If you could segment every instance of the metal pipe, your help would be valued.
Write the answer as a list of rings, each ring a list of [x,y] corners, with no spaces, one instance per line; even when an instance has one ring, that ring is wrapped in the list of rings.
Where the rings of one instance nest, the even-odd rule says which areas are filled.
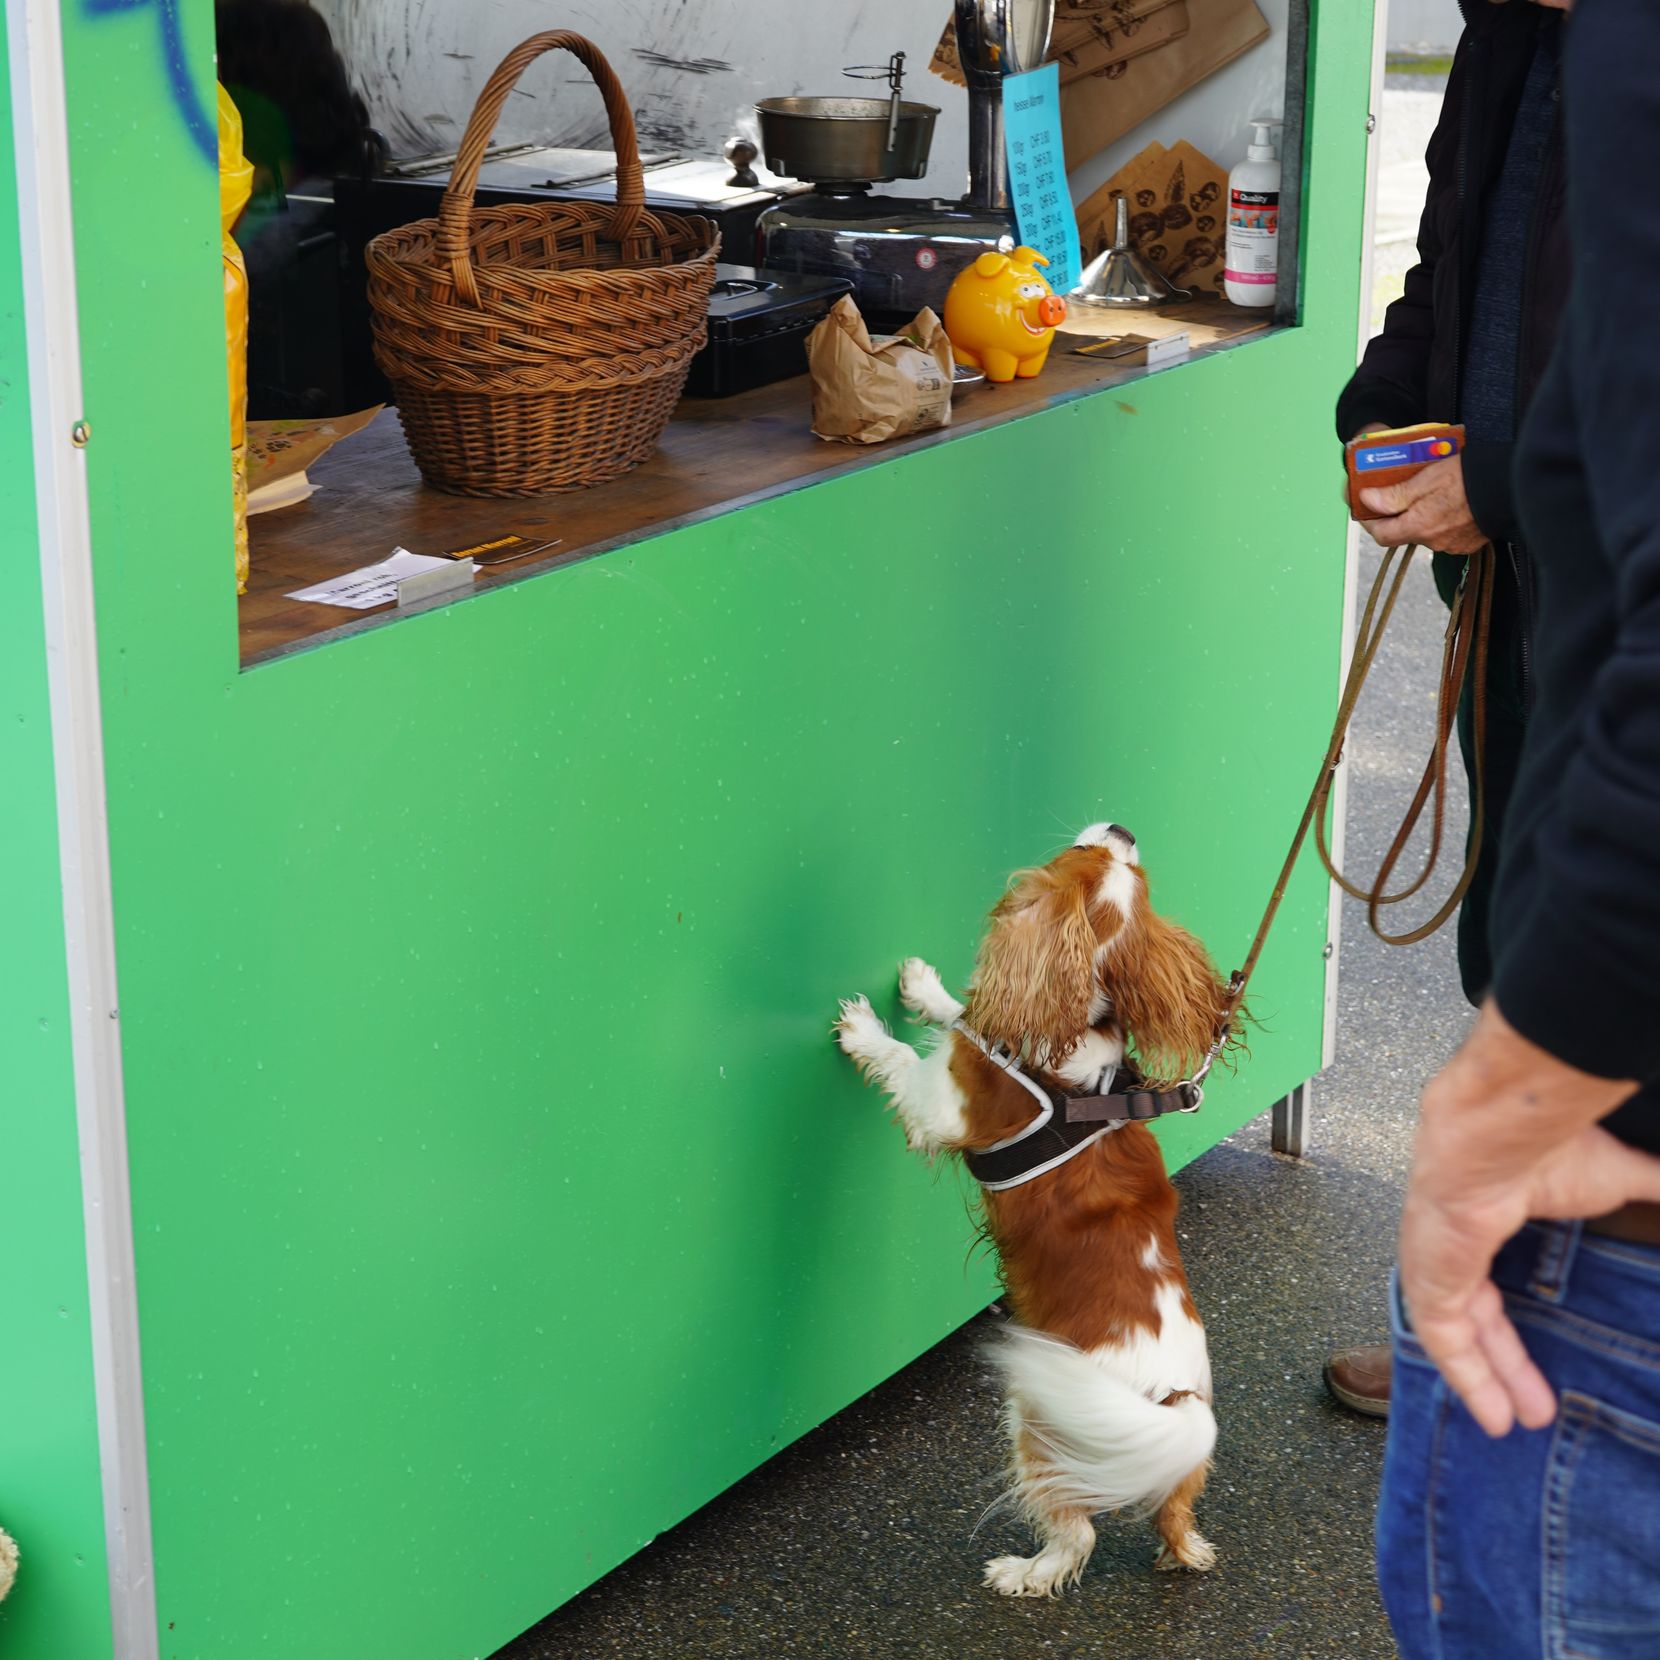
[[[969,190],[965,201],[970,207],[1007,210],[1010,204],[1003,113],[1003,84],[1007,76],[1040,67],[1047,53],[1055,0],[955,0],[955,30],[960,63],[969,94]]]
[[[971,85],[969,91],[968,141],[969,185],[966,201],[970,207],[1006,210],[1010,204],[1001,87],[992,91]]]

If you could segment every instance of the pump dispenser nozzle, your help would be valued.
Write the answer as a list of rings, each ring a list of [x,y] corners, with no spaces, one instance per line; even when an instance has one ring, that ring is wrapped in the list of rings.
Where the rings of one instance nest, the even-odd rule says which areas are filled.
[[[1284,126],[1280,118],[1255,118],[1249,123],[1252,128],[1252,141],[1248,148],[1248,159],[1252,161],[1268,161],[1278,159],[1273,130]]]

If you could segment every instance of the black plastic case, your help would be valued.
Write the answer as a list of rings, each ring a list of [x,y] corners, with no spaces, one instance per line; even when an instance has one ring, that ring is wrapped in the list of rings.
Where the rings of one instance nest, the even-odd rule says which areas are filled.
[[[708,308],[708,342],[692,361],[685,390],[687,397],[722,398],[807,372],[805,345],[806,336],[842,295],[852,292],[852,283],[846,279],[722,264],[717,267],[717,283]]]

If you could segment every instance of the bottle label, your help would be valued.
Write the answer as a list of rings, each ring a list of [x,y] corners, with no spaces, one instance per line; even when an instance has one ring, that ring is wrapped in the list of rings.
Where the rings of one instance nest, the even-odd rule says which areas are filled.
[[[1276,277],[1279,192],[1231,188],[1227,237],[1226,279],[1238,283],[1272,285]]]

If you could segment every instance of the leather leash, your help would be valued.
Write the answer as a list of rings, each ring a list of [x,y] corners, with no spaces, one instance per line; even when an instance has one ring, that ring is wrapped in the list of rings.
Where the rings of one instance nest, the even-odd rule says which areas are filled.
[[[1431,936],[1453,915],[1468,891],[1479,860],[1485,828],[1484,754],[1486,726],[1488,653],[1497,559],[1491,543],[1470,556],[1449,616],[1444,643],[1433,748],[1416,791],[1370,889],[1361,887],[1338,870],[1329,849],[1324,818],[1352,719],[1411,565],[1416,544],[1387,549],[1361,616],[1330,742],[1313,788],[1243,967],[1232,975],[1218,1040],[1196,1078],[1202,1077],[1224,1046],[1312,825],[1320,859],[1334,883],[1367,905],[1369,923],[1377,937],[1391,945],[1410,945]],[[1471,825],[1464,871],[1443,904],[1427,922],[1399,935],[1385,932],[1380,919],[1382,909],[1413,897],[1425,887],[1439,862],[1445,824],[1449,743],[1463,691],[1472,669],[1475,676],[1473,719],[1475,757],[1471,793]],[[1431,844],[1422,870],[1413,882],[1393,893],[1385,891],[1431,799],[1433,804]]]

